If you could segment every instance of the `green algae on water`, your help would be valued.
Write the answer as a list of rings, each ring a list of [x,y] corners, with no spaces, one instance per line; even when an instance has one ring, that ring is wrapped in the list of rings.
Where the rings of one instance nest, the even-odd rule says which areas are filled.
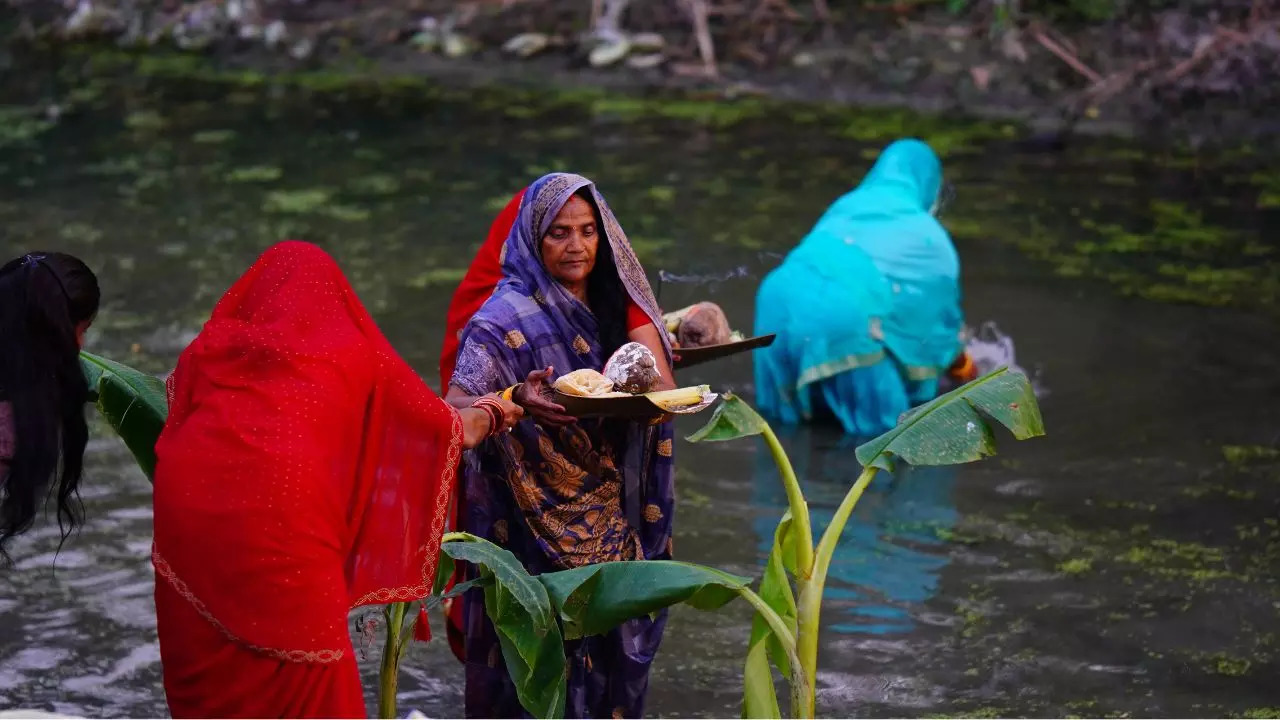
[[[266,196],[262,205],[262,211],[269,213],[304,214],[316,212],[332,198],[332,191],[322,188],[311,188],[307,189],[272,191]]]
[[[273,166],[249,166],[233,169],[224,176],[225,181],[233,183],[263,183],[270,182],[280,179],[283,175],[283,169]]]
[[[1242,465],[1250,463],[1280,460],[1280,449],[1270,447],[1254,445],[1247,446],[1227,445],[1222,447],[1223,458],[1229,463],[1235,465]]]
[[[236,138],[237,133],[233,130],[223,129],[221,130],[208,130],[195,133],[192,137],[192,141],[198,144],[220,144],[228,142]]]

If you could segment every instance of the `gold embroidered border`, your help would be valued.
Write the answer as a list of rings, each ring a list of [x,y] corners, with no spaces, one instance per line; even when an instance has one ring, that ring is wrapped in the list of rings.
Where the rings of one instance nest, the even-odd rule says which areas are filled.
[[[438,561],[438,550],[449,508],[450,493],[453,489],[453,480],[462,449],[463,427],[459,413],[442,400],[436,399],[451,414],[451,437],[446,456],[446,462],[440,478],[436,513],[433,519],[428,542],[421,548],[424,554],[421,582],[415,585],[381,589],[367,594],[352,604],[352,608],[364,605],[416,600],[432,593],[435,572]],[[278,659],[293,662],[318,663],[332,663],[344,658],[345,649],[329,649],[310,651],[268,648],[252,644],[237,636],[222,624],[174,571],[152,542],[152,561],[157,573],[206,620],[228,639],[256,651]]]
[[[306,663],[331,663],[344,658],[345,651],[341,649],[308,651],[267,648],[251,644],[235,635],[213,616],[206,605],[191,591],[188,585],[175,574],[171,566],[159,553],[153,541],[152,552],[152,561],[158,575],[168,582],[177,593],[189,602],[194,609],[228,639],[250,649],[284,661]]]
[[[846,371],[861,367],[865,367],[881,361],[885,358],[885,353],[881,351],[862,355],[851,355],[838,360],[825,363],[807,368],[799,377],[796,384],[798,388],[829,378]]]
[[[540,188],[533,205],[533,240],[536,247],[540,246],[542,237],[546,230],[544,226],[548,216],[553,210],[557,212],[567,200],[567,194],[590,184],[589,180],[579,175],[566,173],[557,173]]]
[[[436,513],[427,542],[422,549],[424,555],[421,582],[416,585],[382,589],[366,594],[352,604],[352,608],[368,604],[384,604],[392,602],[403,602],[420,599],[431,593],[433,589],[435,572],[438,561],[438,550],[449,508],[450,495],[462,450],[463,428],[460,414],[442,399],[436,400],[451,413],[453,422],[452,434],[444,468],[440,478]]]

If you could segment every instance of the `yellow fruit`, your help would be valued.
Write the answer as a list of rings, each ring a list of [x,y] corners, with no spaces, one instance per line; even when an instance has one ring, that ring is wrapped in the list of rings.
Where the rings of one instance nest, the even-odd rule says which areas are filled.
[[[706,395],[710,393],[709,385],[700,385],[664,391],[658,391],[645,394],[646,398],[665,411],[675,411],[702,403]]]

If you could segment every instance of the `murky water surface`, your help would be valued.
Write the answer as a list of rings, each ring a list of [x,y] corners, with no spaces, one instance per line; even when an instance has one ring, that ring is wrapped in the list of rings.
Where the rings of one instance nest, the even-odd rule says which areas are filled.
[[[1275,333],[1276,227],[1263,177],[1244,160],[1146,155],[1112,143],[1085,143],[1061,155],[1020,154],[990,131],[968,133],[964,125],[921,122],[924,134],[949,152],[945,170],[960,192],[947,215],[964,261],[966,309],[971,320],[993,319],[1016,338],[1020,363],[1041,369],[1051,393],[1041,401],[1050,437],[1029,443],[1002,442],[1000,457],[970,467],[911,471],[878,480],[862,501],[836,558],[824,615],[819,704],[821,715],[1200,716],[1279,713],[1277,642],[1280,464],[1264,450],[1280,443],[1280,347]],[[513,192],[546,170],[573,170],[595,178],[638,248],[667,308],[712,298],[745,330],[759,278],[864,171],[874,148],[914,122],[901,116],[820,118],[764,113],[730,122],[723,111],[636,112],[625,103],[543,105],[400,89],[349,94],[264,85],[247,88],[139,81],[96,96],[81,112],[40,135],[9,123],[0,161],[0,256],[41,247],[74,251],[99,270],[107,297],[88,349],[159,372],[167,370],[225,289],[271,241],[292,236],[319,242],[338,258],[381,325],[410,362],[432,379],[449,295],[496,211]],[[12,547],[16,566],[0,573],[0,707],[33,707],[94,717],[165,714],[151,596],[149,487],[117,440],[97,428],[83,495],[90,523],[57,554],[57,528],[49,521]],[[785,501],[763,446],[745,442],[679,447],[678,557],[757,576]],[[677,610],[655,669],[651,710],[666,716],[736,716],[749,614],[742,605],[716,613]],[[820,525],[858,473],[851,446],[831,431],[805,429],[784,434]],[[461,671],[443,642],[414,648],[403,679],[402,707],[441,717],[461,712]],[[751,394],[749,357],[691,369],[684,379]],[[1161,304],[1159,299],[1192,299],[1225,307]],[[375,675],[376,646],[363,667]]]

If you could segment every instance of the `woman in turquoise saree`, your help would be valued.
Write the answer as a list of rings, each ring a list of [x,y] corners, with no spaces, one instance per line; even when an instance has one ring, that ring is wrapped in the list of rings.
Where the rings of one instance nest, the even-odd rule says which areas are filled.
[[[801,243],[765,278],[757,294],[755,335],[777,333],[776,343],[755,353],[756,401],[761,411],[790,425],[832,414],[849,434],[870,438],[892,428],[904,411],[937,395],[939,378],[963,351],[958,256],[948,234],[935,217],[943,186],[941,162],[928,144],[907,138],[888,145],[859,186],[833,203]]]

